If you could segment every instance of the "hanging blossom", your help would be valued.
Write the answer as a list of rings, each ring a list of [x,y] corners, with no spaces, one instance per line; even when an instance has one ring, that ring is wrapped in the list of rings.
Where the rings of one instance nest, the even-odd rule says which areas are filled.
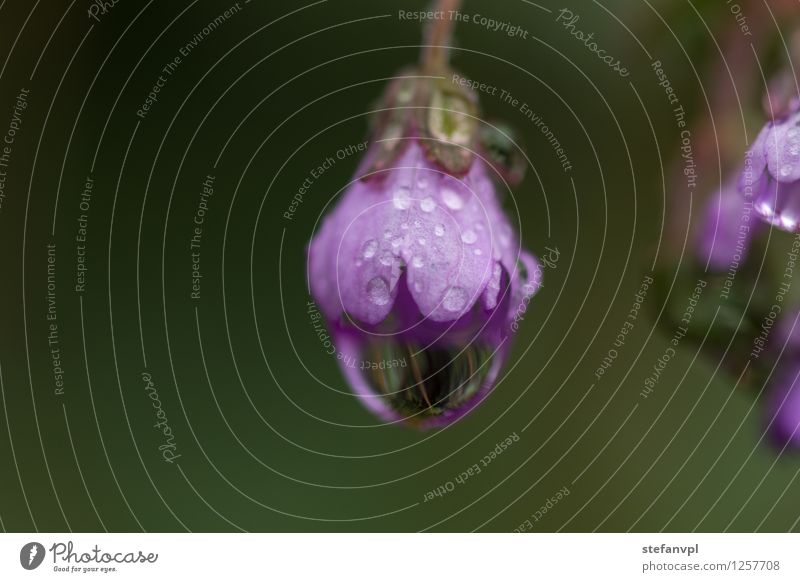
[[[403,422],[424,428],[451,423],[473,409],[493,387],[509,352],[513,318],[541,286],[541,266],[534,256],[521,248],[519,237],[501,206],[498,190],[520,182],[524,168],[509,130],[480,120],[476,94],[450,81],[452,74],[440,46],[431,46],[420,67],[404,71],[388,85],[373,120],[370,146],[352,181],[323,221],[308,247],[309,285],[336,343],[340,365],[351,388],[368,409],[386,422]]]
[[[739,182],[739,189],[746,200],[751,200],[755,212],[766,222],[788,232],[800,232],[800,98],[797,92],[796,78],[792,71],[784,71],[774,78],[764,98],[764,109],[770,119],[761,130],[747,154]],[[798,311],[787,311],[781,318],[774,337],[770,341],[770,351],[775,358],[766,400],[765,421],[770,439],[779,449],[800,449],[800,328]]]
[[[752,200],[755,210],[763,220],[783,230],[800,233],[800,102],[794,85],[790,86],[783,77],[779,77],[765,97],[765,106],[771,118],[762,129],[747,154],[739,185],[740,192]]]

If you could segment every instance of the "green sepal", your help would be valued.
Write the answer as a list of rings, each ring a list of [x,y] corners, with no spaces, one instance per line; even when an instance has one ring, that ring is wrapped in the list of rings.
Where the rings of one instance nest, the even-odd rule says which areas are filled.
[[[447,77],[443,79],[430,79],[423,85],[422,98],[424,105],[418,111],[418,123],[421,142],[429,160],[437,164],[449,173],[456,176],[464,175],[469,169],[473,161],[476,144],[478,121],[478,104],[474,93],[449,81]]]

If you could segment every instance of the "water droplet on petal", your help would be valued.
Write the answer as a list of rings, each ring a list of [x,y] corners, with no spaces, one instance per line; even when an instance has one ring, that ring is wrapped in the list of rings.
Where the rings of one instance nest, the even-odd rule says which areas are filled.
[[[485,306],[489,309],[493,309],[496,307],[499,293],[502,273],[501,267],[499,263],[494,263],[493,268],[492,275],[488,283],[484,297],[485,297]]]
[[[436,203],[431,197],[427,197],[420,202],[420,207],[423,212],[432,212],[436,207]]]
[[[480,221],[476,221],[474,224],[474,226],[475,230],[479,231],[483,231],[485,228],[484,224]]]
[[[440,237],[444,235],[445,231],[444,225],[440,224],[437,224],[434,229],[434,232],[436,236]]]
[[[414,256],[411,262],[413,267],[418,268],[420,268],[424,266],[424,262],[421,256]]]
[[[492,288],[499,289],[501,280],[502,273],[502,269],[500,263],[495,263],[493,266],[492,276],[490,280],[489,284]]]
[[[786,164],[788,165],[785,165],[780,168],[780,172],[781,176],[788,176],[792,173],[793,169],[792,165]]]
[[[393,234],[390,229],[386,229],[384,232],[384,239],[388,240],[392,238]]]
[[[758,210],[761,215],[770,218],[774,213],[772,207],[767,202],[763,202],[758,206]]]
[[[471,230],[464,230],[461,235],[461,240],[466,244],[472,244],[476,242],[477,236],[475,232]]]
[[[423,176],[419,176],[417,180],[417,184],[418,188],[423,189],[427,187],[428,183],[427,177]]]
[[[393,195],[393,203],[395,207],[399,210],[406,210],[410,207],[411,203],[410,193],[408,187],[402,186],[395,191]]]
[[[373,304],[381,306],[390,302],[390,293],[388,284],[385,279],[379,276],[376,276],[369,281],[367,285],[367,294],[369,299]]]
[[[468,294],[462,287],[451,287],[446,292],[443,299],[443,306],[445,310],[452,312],[457,312],[462,310],[466,304],[468,299]]]
[[[512,233],[511,228],[507,225],[503,225],[500,230],[498,237],[500,242],[503,247],[507,247],[510,246],[512,238]]]
[[[378,242],[373,239],[368,239],[362,247],[362,255],[364,259],[368,259],[372,258],[375,254],[378,248]]]
[[[453,210],[458,210],[462,208],[464,204],[463,200],[457,192],[451,188],[445,187],[442,191],[442,199],[445,205],[449,208]]]
[[[422,246],[425,246],[427,243],[426,239],[422,238],[419,238],[418,240],[418,244]]]
[[[389,266],[392,264],[394,257],[392,253],[390,251],[386,250],[381,256],[379,260],[380,263],[384,266]]]
[[[400,247],[401,246],[403,242],[403,238],[398,236],[393,241],[392,239],[391,246],[396,249]]]
[[[502,256],[502,252],[499,246],[493,246],[492,249],[492,256],[495,261],[500,261]]]
[[[483,251],[479,248],[477,248],[473,251],[476,256],[479,256],[483,254]]]
[[[785,216],[781,216],[779,220],[780,225],[783,229],[787,231],[794,232],[797,226],[797,222],[791,218]]]

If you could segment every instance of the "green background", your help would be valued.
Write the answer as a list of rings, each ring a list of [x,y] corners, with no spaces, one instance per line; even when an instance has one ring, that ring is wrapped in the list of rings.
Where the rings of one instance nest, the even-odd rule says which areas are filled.
[[[12,155],[0,221],[0,354],[3,413],[0,417],[0,524],[6,531],[417,531],[512,531],[565,486],[571,492],[534,524],[533,531],[798,530],[800,461],[764,445],[761,404],[710,356],[686,339],[649,399],[638,396],[673,330],[657,323],[662,300],[652,293],[624,348],[600,382],[593,375],[625,320],[645,272],[681,257],[688,218],[678,211],[676,232],[666,233],[665,205],[698,203],[744,148],[744,129],[756,131],[758,88],[740,93],[713,88],[725,66],[756,71],[749,42],[768,64],[775,52],[774,23],[767,38],[745,38],[723,2],[570,2],[582,28],[632,71],[628,79],[616,75],[554,20],[560,4],[466,0],[463,11],[517,24],[529,31],[528,39],[512,38],[468,21],[457,26],[452,62],[465,76],[505,89],[539,113],[563,145],[574,168],[565,173],[543,135],[515,108],[483,94],[484,115],[513,123],[522,135],[533,167],[514,195],[525,246],[540,255],[548,245],[561,251],[516,337],[506,377],[479,410],[447,429],[426,433],[378,424],[349,393],[336,365],[315,336],[308,314],[304,251],[321,211],[350,178],[358,159],[340,160],[312,186],[291,222],[282,216],[307,174],[339,149],[365,140],[368,112],[389,77],[418,57],[422,26],[397,19],[398,9],[425,9],[425,2],[331,0],[314,4],[252,0],[193,49],[167,81],[145,120],[135,115],[165,65],[209,22],[231,5],[224,2],[119,2],[96,22],[85,13],[90,3],[6,1],[0,9],[0,130],[5,131],[20,87],[32,91]],[[691,195],[675,177],[680,135],[650,63],[661,59],[695,129],[714,120],[715,133],[699,169],[703,187]],[[64,394],[56,395],[47,336],[47,251],[49,242],[57,246],[57,319],[65,380]],[[216,176],[202,239],[202,298],[192,301],[189,241],[203,180]],[[88,230],[86,291],[75,293],[76,229],[85,177],[94,178]],[[151,373],[181,457],[171,464],[162,459],[154,409],[141,378]],[[513,432],[521,438],[480,473],[427,503],[424,494],[455,479]],[[713,95],[744,102],[745,111],[731,122]],[[746,48],[734,62],[721,59],[730,46]],[[678,303],[688,301],[688,290],[674,288]],[[767,18],[750,2],[750,20]],[[667,269],[658,284],[669,285],[675,271]],[[770,243],[779,250],[788,238],[776,235]]]

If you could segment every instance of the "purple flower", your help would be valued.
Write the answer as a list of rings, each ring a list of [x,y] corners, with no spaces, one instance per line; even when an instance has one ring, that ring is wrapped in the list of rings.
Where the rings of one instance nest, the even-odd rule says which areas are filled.
[[[752,200],[756,211],[765,221],[789,232],[800,232],[800,126],[800,107],[795,99],[785,116],[766,123],[747,155],[739,186],[745,197]]]
[[[709,197],[698,231],[696,250],[697,259],[705,265],[706,261],[711,269],[718,272],[727,270],[733,266],[737,266],[745,260],[753,237],[757,234],[760,224],[751,220],[752,203],[738,193],[736,181],[731,181],[721,188],[718,196]]]
[[[770,416],[768,420],[771,439],[776,446],[782,450],[785,446],[794,449],[800,449],[800,357],[795,356],[783,363],[777,371],[776,380],[768,396],[768,408]]]
[[[772,442],[780,449],[787,448],[800,449],[800,325],[796,312],[782,319],[776,339],[783,350],[783,354],[776,367],[774,380],[770,386],[768,396],[768,414],[767,423]]]
[[[308,247],[310,289],[328,322],[344,374],[356,395],[378,416],[387,421],[405,421],[421,427],[438,426],[456,420],[478,404],[494,384],[509,350],[510,325],[514,316],[541,284],[541,267],[535,258],[520,248],[519,240],[501,207],[492,178],[495,166],[474,153],[479,135],[475,116],[453,113],[470,111],[472,96],[450,93],[433,82],[416,80],[390,86],[387,99],[394,107],[422,102],[426,107],[391,109],[378,120],[370,149],[351,183],[325,219]]]

